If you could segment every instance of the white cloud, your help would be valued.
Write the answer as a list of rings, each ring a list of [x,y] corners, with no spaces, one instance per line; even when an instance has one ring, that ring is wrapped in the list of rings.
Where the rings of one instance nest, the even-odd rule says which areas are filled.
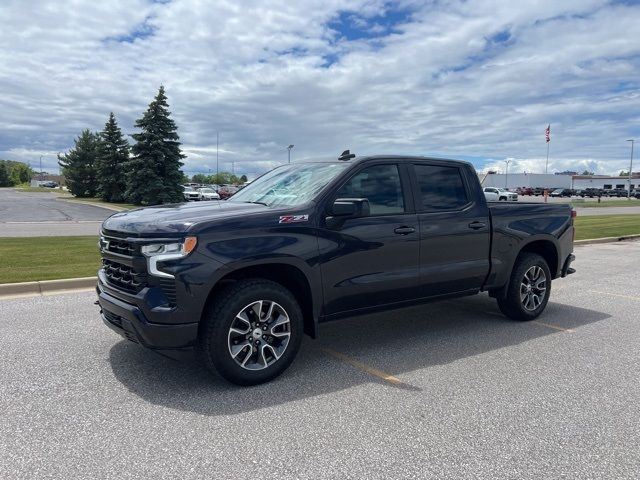
[[[7,1],[0,4],[3,27],[0,32],[0,157],[37,161],[42,151],[44,165],[55,169],[55,152],[69,148],[82,128],[100,129],[113,109],[126,133],[134,133],[133,125],[163,82],[186,151],[186,171],[206,171],[215,165],[215,134],[220,131],[220,168],[230,169],[233,160],[237,172],[255,174],[287,160],[286,144],[294,143],[293,158],[336,155],[347,147],[358,153],[397,153],[502,159],[514,157],[514,168],[542,171],[546,152],[543,132],[548,122],[552,125],[550,169],[593,169],[606,174],[628,168],[628,138],[640,136],[640,43],[630,34],[640,22],[640,6],[610,4],[602,0],[515,2],[480,0],[389,3],[369,0],[288,2],[283,0],[245,2],[178,0],[168,3],[123,0],[108,2]],[[351,40],[334,24],[341,14],[353,16],[353,26],[381,36]],[[399,8],[412,10],[407,20],[385,34],[375,19]]]

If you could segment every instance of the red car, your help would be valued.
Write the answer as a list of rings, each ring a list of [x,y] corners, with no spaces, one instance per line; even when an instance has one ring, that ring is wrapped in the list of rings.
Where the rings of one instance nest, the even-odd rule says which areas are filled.
[[[235,194],[239,189],[238,187],[230,185],[223,185],[225,186],[221,186],[218,190],[218,195],[219,193],[221,200],[225,200],[229,198]]]
[[[530,187],[518,187],[516,190],[516,192],[520,195],[526,195],[530,196],[534,193],[532,188]]]

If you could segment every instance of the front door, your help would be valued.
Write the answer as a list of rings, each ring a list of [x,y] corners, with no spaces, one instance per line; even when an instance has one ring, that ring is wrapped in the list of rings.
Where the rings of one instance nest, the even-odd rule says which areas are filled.
[[[380,163],[363,167],[352,175],[330,198],[330,203],[339,198],[365,198],[369,200],[370,214],[365,217],[347,219],[339,227],[325,227],[318,233],[325,304],[323,315],[327,316],[399,302],[416,297],[419,280],[419,228],[417,216],[413,211],[408,177],[397,163]]]

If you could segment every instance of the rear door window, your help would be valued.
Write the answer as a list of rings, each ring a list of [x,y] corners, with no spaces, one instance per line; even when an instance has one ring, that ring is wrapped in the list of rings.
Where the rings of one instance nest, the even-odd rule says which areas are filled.
[[[460,168],[447,166],[420,164],[413,165],[418,187],[418,209],[422,211],[439,211],[460,209],[469,203],[469,199],[461,173]]]

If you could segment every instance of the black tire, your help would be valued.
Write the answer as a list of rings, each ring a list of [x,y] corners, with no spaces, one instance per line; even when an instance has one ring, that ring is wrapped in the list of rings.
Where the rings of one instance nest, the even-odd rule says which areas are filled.
[[[293,361],[299,349],[303,332],[303,319],[300,306],[291,292],[278,283],[263,279],[248,279],[239,281],[222,290],[211,303],[203,315],[198,342],[198,356],[207,369],[238,385],[254,385],[266,382],[280,375]],[[256,317],[254,308],[246,309],[260,301],[265,301],[265,305],[275,304],[274,311],[279,309],[278,318],[288,317],[288,332],[284,331],[275,334],[270,326],[277,324],[280,320],[270,323],[261,323],[260,316]],[[248,332],[238,336],[239,340],[233,340],[236,331],[247,323]],[[278,358],[276,350],[282,347],[282,336],[286,337],[289,332],[288,341]],[[231,350],[244,344],[248,344],[241,350],[237,350],[236,357],[243,356],[235,361]],[[239,363],[241,358],[249,358],[246,368]],[[244,319],[250,317],[251,322],[246,322],[241,318],[237,318],[245,311]],[[280,342],[278,347],[272,349],[269,342]],[[267,340],[258,336],[251,337],[256,334],[266,333]],[[257,369],[249,370],[254,361]],[[267,364],[266,356],[273,362]],[[236,347],[233,342],[241,344]],[[249,353],[255,347],[254,353]]]
[[[531,253],[524,253],[519,255],[513,268],[505,298],[499,297],[497,300],[499,308],[504,315],[514,320],[525,321],[534,320],[543,312],[548,302],[550,294],[552,277],[547,263],[544,258],[539,255]],[[534,285],[541,286],[540,277],[535,278],[535,273],[540,271],[544,274],[544,292]],[[527,290],[525,284],[532,285]],[[539,303],[534,298],[539,297]],[[535,281],[529,281],[533,277]]]

